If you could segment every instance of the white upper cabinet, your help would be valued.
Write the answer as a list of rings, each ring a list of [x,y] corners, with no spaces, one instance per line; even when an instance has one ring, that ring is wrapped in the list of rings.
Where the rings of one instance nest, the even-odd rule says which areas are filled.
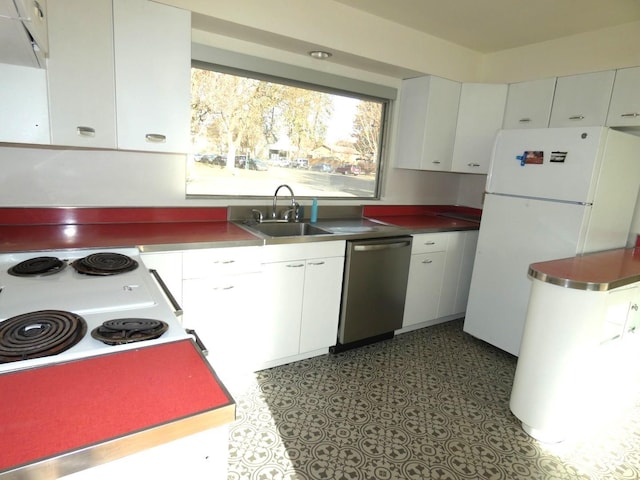
[[[556,82],[556,77],[543,79],[509,84],[504,118],[503,128],[508,129],[537,128],[544,128],[548,127],[550,118]]]
[[[42,69],[8,64],[0,64],[0,142],[13,142],[39,144],[49,144],[49,123],[47,101],[46,71]]]
[[[450,170],[452,158],[461,85],[457,82],[434,76],[423,76],[403,81],[400,96],[398,125],[396,141],[396,153],[395,166],[400,168],[430,170]]]
[[[640,67],[621,69],[616,71],[614,85],[606,125],[611,127],[624,126],[640,126]]]
[[[458,172],[484,174],[488,172],[495,137],[497,132],[502,126],[507,93],[507,84],[492,84],[466,83],[462,85],[451,171]]]
[[[52,143],[58,145],[183,153],[187,152],[190,115],[190,12],[146,0],[57,0],[49,3],[50,54],[48,62],[49,103]]]
[[[52,144],[102,148],[117,148],[116,119],[112,4],[112,0],[56,0],[49,3],[49,37],[50,53],[48,61],[49,105],[51,125],[51,140]]]
[[[615,72],[612,70],[585,74],[561,77],[557,78],[555,94],[549,127],[594,126],[601,126],[605,125],[613,84]]]
[[[47,0],[15,0],[15,4],[20,18],[26,19],[23,23],[25,27],[32,39],[32,47],[41,67],[45,66],[45,58],[48,52],[48,17]],[[53,3],[58,0],[52,0]]]
[[[114,24],[117,132],[119,149],[144,150],[187,153],[189,144],[191,40],[190,12],[146,0],[113,0]]]

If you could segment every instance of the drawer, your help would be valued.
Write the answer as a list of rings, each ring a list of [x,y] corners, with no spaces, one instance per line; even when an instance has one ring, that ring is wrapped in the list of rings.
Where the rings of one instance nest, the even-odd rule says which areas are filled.
[[[267,245],[263,247],[262,262],[267,263],[305,259],[338,257],[344,257],[345,253],[345,241],[321,241],[317,242],[300,243],[281,245]]]
[[[244,247],[218,248],[191,250],[185,251],[183,255],[183,278],[185,279],[210,277],[222,275],[231,275],[245,273],[257,272],[261,270],[261,247]]]
[[[412,250],[412,254],[446,251],[451,234],[447,232],[441,232],[443,233],[423,234],[417,234],[413,235]]]

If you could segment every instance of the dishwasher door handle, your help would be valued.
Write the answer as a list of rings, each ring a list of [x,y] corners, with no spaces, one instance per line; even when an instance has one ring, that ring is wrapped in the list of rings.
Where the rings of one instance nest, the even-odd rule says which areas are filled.
[[[399,242],[388,243],[374,244],[368,244],[354,245],[353,250],[358,252],[367,251],[374,251],[391,249],[400,248],[411,246],[411,241],[401,241]]]

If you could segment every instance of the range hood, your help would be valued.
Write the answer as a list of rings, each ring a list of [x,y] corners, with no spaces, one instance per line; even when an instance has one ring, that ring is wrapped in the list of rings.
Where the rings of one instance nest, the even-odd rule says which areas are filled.
[[[48,50],[48,40],[46,16],[46,0],[0,0],[0,63],[5,63],[30,67],[46,68],[45,60]]]

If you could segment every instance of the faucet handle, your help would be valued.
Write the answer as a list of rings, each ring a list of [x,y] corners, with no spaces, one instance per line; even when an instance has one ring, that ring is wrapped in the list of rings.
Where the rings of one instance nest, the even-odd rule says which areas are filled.
[[[258,222],[258,223],[262,223],[264,218],[263,215],[263,214],[260,210],[256,209],[252,209],[251,212],[254,220]]]

